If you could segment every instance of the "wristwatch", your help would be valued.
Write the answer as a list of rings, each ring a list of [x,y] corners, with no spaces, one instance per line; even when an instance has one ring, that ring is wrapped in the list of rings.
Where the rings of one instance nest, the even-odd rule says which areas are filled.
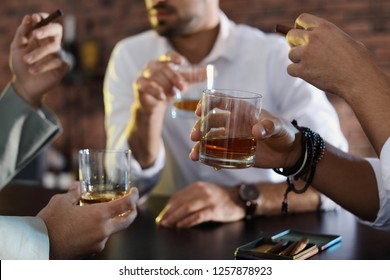
[[[246,219],[251,219],[254,215],[258,204],[257,200],[259,199],[260,195],[260,193],[255,184],[242,184],[240,185],[239,186],[239,195],[240,199],[244,202],[246,209],[245,208],[246,214]]]

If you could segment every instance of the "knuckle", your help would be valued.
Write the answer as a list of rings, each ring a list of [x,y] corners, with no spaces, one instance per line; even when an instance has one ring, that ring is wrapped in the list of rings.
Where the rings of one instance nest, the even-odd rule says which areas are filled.
[[[53,196],[50,201],[53,203],[59,203],[62,199],[62,195],[58,194],[57,194]]]

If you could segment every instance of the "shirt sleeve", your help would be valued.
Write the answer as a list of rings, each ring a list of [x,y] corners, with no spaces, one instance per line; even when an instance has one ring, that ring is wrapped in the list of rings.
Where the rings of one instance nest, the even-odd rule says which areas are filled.
[[[105,75],[104,85],[103,89],[105,113],[105,126],[107,138],[106,149],[131,149],[128,144],[127,136],[129,132],[129,124],[131,121],[131,107],[135,100],[132,83],[134,77],[136,77],[139,71],[135,65],[134,60],[124,41],[120,41],[115,47],[111,55]],[[162,169],[165,163],[165,151],[163,142],[161,141],[158,157],[153,165],[147,169],[142,169],[136,159],[132,158],[131,168],[132,181],[139,189],[141,195],[154,187],[158,180]]]
[[[165,151],[164,146],[161,140],[159,154],[155,163],[150,167],[146,169],[142,169],[142,168],[136,159],[132,155],[131,160],[131,179],[132,183],[136,186],[139,192],[140,197],[144,196],[144,195],[149,193],[154,187],[157,183],[160,177],[161,171],[165,164]]]
[[[0,259],[17,260],[33,260],[38,259],[45,260],[49,260],[49,239],[46,226],[41,218],[37,217],[20,217],[0,216]]]
[[[381,151],[380,157],[381,167],[382,176],[384,185],[383,188],[388,191],[390,191],[390,138],[388,138],[383,147]]]
[[[378,212],[377,216],[374,222],[360,220],[361,222],[370,226],[378,229],[390,231],[390,198],[389,181],[386,182],[385,177],[390,175],[388,174],[384,174],[383,171],[390,171],[386,167],[384,168],[385,162],[382,162],[382,156],[386,152],[388,157],[390,151],[389,140],[382,150],[381,155],[381,160],[376,159],[372,158],[367,158],[367,160],[371,165],[375,173],[376,177],[379,198],[380,208]]]

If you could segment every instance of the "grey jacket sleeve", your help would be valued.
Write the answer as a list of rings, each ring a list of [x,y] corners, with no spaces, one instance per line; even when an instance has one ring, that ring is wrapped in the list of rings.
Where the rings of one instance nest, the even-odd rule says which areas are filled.
[[[42,148],[55,138],[55,137],[61,130],[60,124],[53,113],[43,107],[41,110],[45,116],[42,116],[28,104],[16,93],[11,85],[8,85],[0,95],[0,189],[10,181],[14,175],[22,169],[27,163],[31,161]]]

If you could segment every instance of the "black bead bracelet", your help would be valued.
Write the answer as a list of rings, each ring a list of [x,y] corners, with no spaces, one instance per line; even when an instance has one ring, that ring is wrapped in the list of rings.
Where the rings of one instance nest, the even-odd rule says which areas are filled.
[[[292,123],[302,134],[302,154],[300,159],[295,166],[289,169],[284,169],[282,170],[277,168],[273,169],[276,173],[287,177],[287,188],[284,195],[284,199],[282,203],[282,213],[288,213],[288,204],[287,197],[289,192],[293,192],[298,194],[302,194],[308,189],[311,184],[315,174],[316,166],[321,160],[323,158],[325,151],[325,142],[319,134],[314,132],[310,128],[302,127],[298,126],[296,120],[293,120]],[[306,181],[304,187],[300,189],[296,188],[292,180],[298,180],[301,178]]]

